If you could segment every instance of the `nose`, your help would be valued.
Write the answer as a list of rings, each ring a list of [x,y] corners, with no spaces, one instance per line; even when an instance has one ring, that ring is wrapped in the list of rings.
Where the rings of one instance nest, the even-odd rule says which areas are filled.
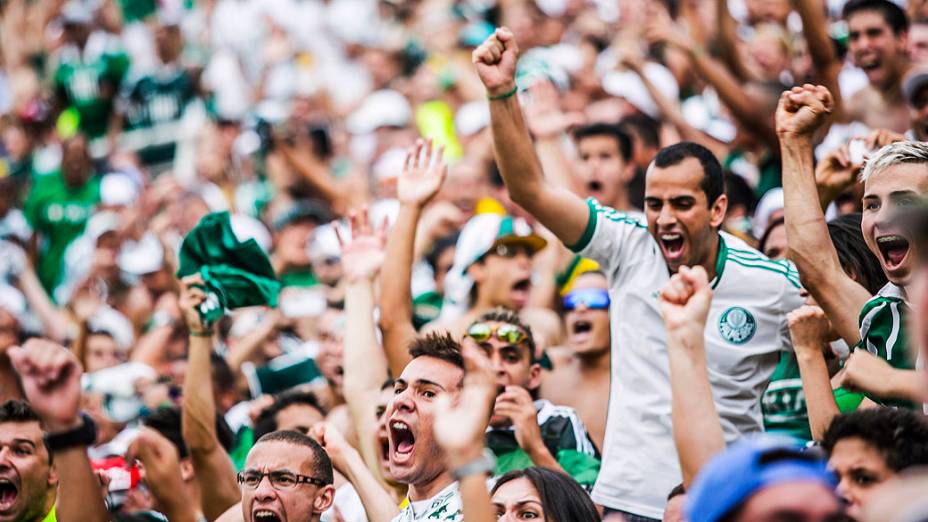
[[[529,268],[531,267],[531,262],[532,258],[528,251],[524,249],[520,249],[517,253],[515,257],[520,267]]]
[[[275,499],[277,496],[277,491],[272,487],[269,476],[263,476],[255,491],[255,499],[259,501],[269,501]]]
[[[849,487],[849,481],[850,479],[846,477],[842,477],[839,482],[835,490],[837,495],[842,501],[846,505],[850,505],[854,504],[853,496]]]
[[[493,351],[490,357],[492,366],[498,377],[502,378],[506,375],[504,369],[503,359],[502,358],[498,351]]]
[[[390,410],[397,410],[410,411],[414,410],[414,402],[412,399],[412,393],[411,388],[407,388],[395,396],[392,401],[392,408],[388,408],[386,417],[389,418]]]
[[[663,205],[658,215],[657,220],[657,225],[660,227],[669,227],[673,225],[677,222],[675,214],[672,209],[670,205]]]

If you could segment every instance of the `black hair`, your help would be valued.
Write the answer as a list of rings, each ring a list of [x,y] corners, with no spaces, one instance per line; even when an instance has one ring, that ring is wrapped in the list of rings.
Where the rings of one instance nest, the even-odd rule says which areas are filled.
[[[471,325],[482,322],[498,322],[513,325],[523,330],[526,334],[527,338],[525,343],[529,353],[529,360],[530,364],[534,364],[538,362],[535,356],[536,345],[531,328],[527,324],[523,323],[517,312],[503,307],[497,307],[486,312],[480,315]]]
[[[837,252],[838,258],[843,270],[852,277],[873,296],[886,284],[888,280],[877,258],[866,245],[861,229],[861,213],[851,213],[839,217],[829,222],[827,226],[833,244]]]
[[[420,357],[433,357],[450,363],[459,368],[464,369],[464,362],[459,343],[453,339],[450,333],[445,332],[443,333],[433,332],[417,338],[410,344],[409,353],[413,359]]]
[[[851,0],[844,5],[842,12],[842,17],[846,22],[853,14],[870,11],[879,13],[890,27],[896,36],[909,30],[909,21],[905,11],[893,2],[888,0]]]
[[[0,423],[28,423],[33,422],[37,423],[43,432],[45,431],[44,422],[27,401],[11,399],[0,405]],[[53,454],[48,445],[47,441],[43,436],[43,442],[46,448],[50,465],[53,461]]]
[[[623,118],[618,122],[618,127],[630,137],[634,139],[640,139],[646,146],[656,148],[660,147],[660,123],[656,120],[644,114],[633,114]]]
[[[725,176],[725,192],[728,197],[729,203],[728,207],[729,211],[740,205],[744,206],[747,215],[753,215],[755,209],[758,201],[754,191],[744,178],[736,174],[726,171]]]
[[[678,496],[687,494],[686,493],[685,487],[682,483],[677,485],[668,493],[667,498],[668,503],[672,499]]]
[[[332,484],[334,480],[333,471],[333,467],[330,458],[324,449],[314,440],[308,436],[298,432],[285,430],[283,431],[275,431],[264,435],[256,441],[256,445],[263,442],[283,442],[288,444],[310,448],[313,454],[312,465],[313,474],[320,479],[326,484]]]
[[[898,472],[910,467],[928,464],[928,422],[920,414],[907,409],[880,407],[863,409],[837,416],[830,424],[822,440],[822,447],[830,455],[838,442],[844,439],[857,437],[878,451],[884,459],[887,467]]]
[[[287,408],[294,405],[303,405],[311,407],[315,409],[324,417],[326,413],[325,409],[321,406],[315,394],[311,392],[300,390],[292,390],[279,394],[271,405],[262,410],[256,419],[254,425],[254,438],[258,439],[267,434],[278,430],[278,425],[276,417],[278,413]]]
[[[455,247],[459,236],[459,232],[453,232],[434,241],[428,252],[424,257],[425,260],[432,269],[434,273],[437,269],[438,260],[447,249]]]
[[[707,202],[710,206],[721,196],[725,193],[725,179],[723,170],[718,160],[709,149],[696,143],[683,141],[666,147],[658,152],[653,161],[653,166],[657,168],[664,168],[678,165],[688,158],[694,158],[698,160],[703,170],[703,178],[700,184],[701,190],[706,194]]]
[[[225,358],[214,351],[210,351],[210,362],[212,383],[216,391],[223,392],[234,391],[236,388],[236,377]]]
[[[393,388],[395,381],[393,378],[389,377],[381,384],[380,389],[380,391]]]
[[[631,160],[632,147],[631,140],[628,134],[615,124],[603,123],[595,123],[580,127],[574,131],[573,135],[575,142],[579,142],[586,138],[596,136],[605,136],[610,137],[616,140],[621,156],[626,163]]]
[[[177,450],[180,460],[189,457],[189,452],[182,435],[182,413],[178,406],[158,408],[142,420],[143,425],[153,429],[172,442]],[[216,418],[216,430],[218,441],[227,453],[231,450],[234,442],[234,434],[222,416],[217,413]]]
[[[580,485],[569,476],[565,474],[538,467],[530,467],[525,469],[511,471],[503,475],[492,488],[491,495],[495,494],[503,485],[514,480],[525,478],[532,484],[538,493],[544,513],[544,518],[552,522],[598,522],[602,520],[593,502]]]

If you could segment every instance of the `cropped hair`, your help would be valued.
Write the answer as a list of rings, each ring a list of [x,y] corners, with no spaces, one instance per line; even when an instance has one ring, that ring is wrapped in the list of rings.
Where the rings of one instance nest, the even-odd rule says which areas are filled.
[[[410,344],[409,353],[413,359],[421,357],[433,357],[450,363],[459,368],[464,369],[464,362],[459,343],[453,339],[449,332],[444,333],[432,332],[416,339]]]
[[[256,441],[255,445],[265,442],[281,442],[296,446],[300,446],[309,448],[313,454],[311,466],[314,476],[328,485],[333,483],[334,479],[333,468],[330,458],[325,450],[314,440],[308,436],[295,431],[282,430],[269,433],[263,436]]]
[[[535,355],[536,345],[531,328],[527,324],[523,323],[517,312],[503,307],[497,307],[486,312],[480,315],[472,324],[483,322],[496,322],[508,324],[518,327],[526,333],[526,346],[529,352],[529,360],[532,365],[537,362]]]
[[[256,419],[254,425],[254,436],[256,440],[264,435],[278,430],[278,424],[276,418],[277,414],[288,407],[295,405],[302,405],[311,407],[315,409],[324,417],[326,413],[325,409],[321,406],[315,394],[311,392],[300,390],[292,390],[279,394],[271,405],[262,410]]]
[[[617,143],[620,154],[624,161],[627,162],[631,159],[632,151],[632,144],[629,136],[619,125],[606,123],[596,123],[583,126],[574,131],[574,140],[577,142],[589,137],[600,136],[605,136],[613,138]]]
[[[873,11],[879,13],[892,30],[894,34],[898,35],[908,30],[909,26],[909,21],[905,11],[893,2],[888,0],[851,0],[844,5],[842,12],[842,18],[846,21],[854,14],[861,12]]]
[[[860,181],[865,182],[873,176],[877,176],[890,167],[899,164],[928,164],[928,143],[916,141],[902,141],[890,144],[880,149],[875,155],[868,159],[864,168],[860,175]],[[928,169],[925,174],[928,175]]]
[[[714,204],[717,199],[725,193],[725,178],[723,170],[718,160],[712,152],[704,146],[691,142],[680,142],[664,148],[659,151],[653,161],[653,167],[664,168],[677,165],[689,158],[694,158],[698,160],[703,170],[703,178],[700,184],[700,188],[706,195],[708,206]]]
[[[568,475],[538,467],[531,467],[521,470],[511,471],[501,476],[492,489],[491,496],[495,494],[502,486],[511,481],[524,478],[530,482],[537,492],[542,505],[545,520],[553,522],[599,522],[601,518],[593,502],[581,486]]]

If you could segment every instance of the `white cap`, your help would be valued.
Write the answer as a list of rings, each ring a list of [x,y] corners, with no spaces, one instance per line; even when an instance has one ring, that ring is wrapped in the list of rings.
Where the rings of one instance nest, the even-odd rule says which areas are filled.
[[[135,276],[140,276],[156,272],[162,268],[164,259],[164,250],[162,244],[155,235],[149,232],[144,235],[137,241],[128,240],[122,246],[117,261],[119,267],[122,271]]]
[[[139,186],[128,176],[121,173],[111,173],[106,175],[102,178],[100,187],[101,203],[105,206],[127,206],[132,204],[137,200],[139,193]]]
[[[265,253],[269,252],[272,244],[271,236],[266,226],[258,220],[252,217],[242,214],[232,214],[230,217],[230,222],[234,233],[239,241],[243,242],[253,238]]]
[[[313,232],[311,240],[307,246],[309,259],[341,258],[341,252],[340,247],[333,224],[326,224],[316,227]],[[341,228],[340,232],[344,235],[350,233],[347,226]]]
[[[454,126],[457,134],[462,137],[471,136],[481,131],[489,125],[490,117],[489,106],[487,102],[481,100],[466,103],[459,108],[454,119]]]
[[[378,158],[373,167],[373,173],[377,182],[383,182],[397,178],[403,170],[406,156],[406,151],[401,148],[394,148],[386,151]]]
[[[88,326],[91,331],[100,331],[108,333],[114,340],[121,352],[129,350],[134,342],[134,332],[132,324],[123,314],[108,306],[105,305],[100,307],[97,311],[88,321]]]
[[[658,108],[638,74],[631,71],[613,71],[604,75],[602,82],[603,89],[609,94],[624,99],[651,118],[660,119],[660,113]],[[666,97],[671,100],[677,100],[679,96],[679,88],[671,72],[665,67],[657,63],[647,62],[644,66],[644,73],[651,82]]]
[[[777,211],[785,208],[783,188],[774,188],[767,191],[763,196],[756,207],[752,225],[752,232],[755,238],[761,238],[766,231],[769,224],[771,215]]]
[[[346,127],[351,134],[366,134],[384,126],[399,127],[405,127],[412,118],[412,110],[409,103],[403,95],[394,90],[384,89],[375,92],[366,97],[359,108],[346,118]]]

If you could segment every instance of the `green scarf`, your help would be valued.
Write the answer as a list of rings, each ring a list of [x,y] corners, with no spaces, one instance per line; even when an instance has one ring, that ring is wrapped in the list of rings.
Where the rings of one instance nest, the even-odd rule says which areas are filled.
[[[233,232],[228,211],[206,214],[185,238],[179,251],[179,268],[176,276],[180,278],[199,273],[203,280],[207,298],[199,307],[200,318],[207,326],[223,316],[226,310],[250,306],[267,305],[276,308],[280,286],[269,259],[253,238],[243,242],[239,241]]]

